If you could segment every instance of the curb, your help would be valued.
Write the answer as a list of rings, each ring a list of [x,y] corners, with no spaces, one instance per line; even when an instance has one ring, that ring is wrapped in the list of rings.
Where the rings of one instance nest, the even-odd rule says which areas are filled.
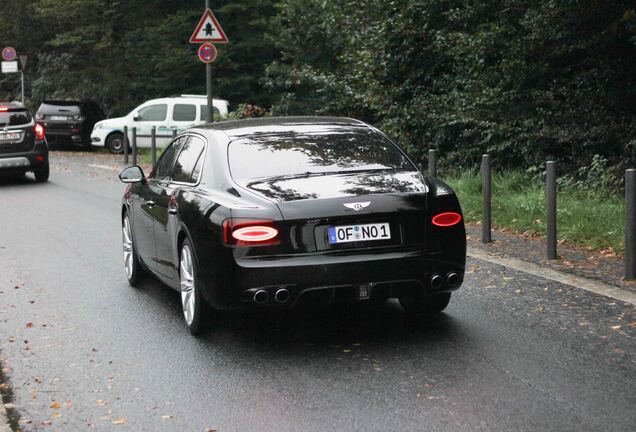
[[[636,293],[631,291],[582,277],[542,267],[538,265],[520,260],[515,258],[496,256],[484,251],[469,247],[467,251],[467,256],[510,268],[536,276],[554,281],[577,288],[622,301],[636,306]]]

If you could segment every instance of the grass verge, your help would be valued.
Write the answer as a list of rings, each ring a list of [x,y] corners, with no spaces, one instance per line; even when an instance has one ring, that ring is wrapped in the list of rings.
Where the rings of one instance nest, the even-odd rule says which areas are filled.
[[[557,225],[558,239],[599,250],[609,249],[621,255],[624,250],[624,207],[623,198],[616,192],[610,193],[600,190],[593,190],[570,184],[559,184],[557,199]],[[514,231],[545,235],[546,227],[544,184],[523,172],[507,171],[492,174],[492,209],[493,225],[502,228],[508,228]],[[482,197],[481,178],[477,170],[470,170],[442,178],[457,191],[467,221],[480,222],[482,215]]]

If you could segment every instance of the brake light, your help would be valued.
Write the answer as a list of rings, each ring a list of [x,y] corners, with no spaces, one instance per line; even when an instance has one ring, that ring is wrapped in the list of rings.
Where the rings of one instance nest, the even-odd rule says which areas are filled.
[[[6,107],[0,107],[0,112],[7,112],[8,110],[8,108]]]
[[[40,124],[39,123],[35,125],[35,136],[37,140],[41,140],[44,139],[45,134],[44,133],[44,127]]]
[[[223,231],[224,243],[227,245],[239,246],[262,245],[269,245],[279,243],[279,233],[278,229],[274,227],[272,221],[260,220],[249,221],[237,219],[229,219],[223,222]]]
[[[448,227],[453,226],[457,224],[462,220],[462,216],[458,213],[454,212],[446,212],[435,215],[432,219],[432,224],[441,227]]]

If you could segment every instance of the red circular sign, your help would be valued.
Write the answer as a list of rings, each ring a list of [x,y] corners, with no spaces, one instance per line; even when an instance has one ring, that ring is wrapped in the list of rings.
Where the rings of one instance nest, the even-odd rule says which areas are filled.
[[[200,46],[198,51],[198,55],[201,61],[207,64],[212,62],[216,59],[217,55],[217,49],[213,44],[209,43],[205,43]]]
[[[17,53],[15,49],[11,47],[5,47],[2,51],[2,58],[6,61],[12,61],[16,59],[17,55]]]

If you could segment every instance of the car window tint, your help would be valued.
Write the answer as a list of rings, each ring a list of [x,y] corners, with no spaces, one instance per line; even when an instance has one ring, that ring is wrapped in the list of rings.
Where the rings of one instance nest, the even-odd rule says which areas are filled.
[[[57,103],[51,102],[43,102],[40,106],[37,112],[39,114],[49,115],[62,114],[79,114],[81,111],[79,103],[77,104],[73,104],[70,102],[61,102]]]
[[[15,126],[22,125],[30,123],[32,118],[30,114],[27,110],[13,110],[11,111],[4,111],[0,112],[0,127],[11,126]]]
[[[165,121],[167,114],[167,104],[157,104],[145,107],[139,110],[139,121]]]
[[[179,151],[182,143],[185,137],[179,137],[168,146],[164,151],[157,163],[153,178],[162,179],[167,178],[170,176],[175,158]]]
[[[200,120],[203,121],[207,121],[208,112],[208,106],[206,105],[201,105],[200,108]],[[217,107],[213,107],[214,111],[213,110],[214,114],[220,116],[220,112]]]
[[[204,144],[202,140],[196,137],[191,137],[183,146],[174,166],[172,177],[172,180],[180,182],[190,182],[190,180],[197,162],[204,149]]]
[[[404,169],[412,170],[416,169],[396,146],[380,134],[365,128],[348,128],[333,126],[305,130],[294,130],[280,132],[264,133],[232,142],[229,147],[229,159],[232,176],[236,180],[246,180],[284,176],[292,176],[367,170]]]
[[[196,121],[196,105],[190,104],[174,104],[173,119],[175,121]]]

